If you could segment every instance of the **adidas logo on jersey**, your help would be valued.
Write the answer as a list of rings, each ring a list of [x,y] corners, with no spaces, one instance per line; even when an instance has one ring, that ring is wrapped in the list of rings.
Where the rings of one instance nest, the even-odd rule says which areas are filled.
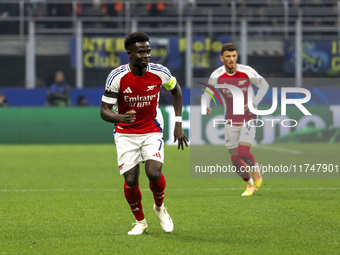
[[[122,92],[125,93],[132,93],[132,91],[130,87],[128,87]]]
[[[161,158],[161,156],[160,152],[155,153],[154,155],[152,156],[157,157]]]

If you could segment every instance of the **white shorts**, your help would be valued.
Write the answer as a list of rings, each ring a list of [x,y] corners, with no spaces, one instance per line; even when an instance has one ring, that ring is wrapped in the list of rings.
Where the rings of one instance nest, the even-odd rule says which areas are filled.
[[[255,140],[256,128],[254,122],[256,120],[252,120],[250,125],[247,124],[245,128],[244,125],[239,126],[235,126],[235,125],[231,126],[227,124],[225,126],[225,146],[229,149],[233,149],[238,147],[239,142],[243,142],[251,144],[253,144],[254,140]]]
[[[138,134],[125,134],[115,133],[114,137],[116,145],[118,160],[118,167],[121,175],[123,174],[138,164],[143,161],[150,160],[155,160],[164,163],[164,142],[162,133]]]

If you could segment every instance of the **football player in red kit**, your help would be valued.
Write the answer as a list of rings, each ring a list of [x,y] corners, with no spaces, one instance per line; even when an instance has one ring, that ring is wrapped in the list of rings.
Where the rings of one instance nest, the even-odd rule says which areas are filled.
[[[216,69],[211,75],[208,83],[213,86],[226,84],[230,86],[234,86],[243,92],[244,108],[244,115],[233,114],[233,100],[240,100],[234,97],[230,90],[221,86],[218,88],[225,107],[225,118],[227,122],[225,126],[225,142],[230,154],[231,160],[238,173],[243,179],[247,183],[247,187],[242,196],[250,196],[262,185],[262,178],[259,167],[253,155],[250,151],[251,146],[255,139],[255,126],[256,116],[248,110],[248,89],[253,97],[252,101],[255,108],[260,102],[268,90],[269,86],[265,79],[261,76],[251,67],[245,65],[237,64],[238,55],[236,47],[232,43],[228,43],[222,46],[220,59],[224,65]],[[201,100],[206,100],[206,105],[209,106],[211,97],[205,92]],[[257,86],[258,90],[255,97],[251,86]],[[206,114],[210,114],[212,110],[208,106]],[[207,88],[209,93],[213,93],[211,89]],[[245,163],[249,165],[249,168],[246,167]],[[251,172],[246,170],[251,168]]]
[[[162,65],[150,63],[151,50],[148,36],[142,32],[136,32],[127,36],[124,42],[129,59],[129,63],[114,69],[107,78],[101,108],[101,119],[115,124],[114,135],[118,158],[119,173],[124,176],[124,191],[126,199],[136,219],[135,227],[127,234],[137,235],[147,232],[148,226],[143,212],[141,192],[139,186],[140,162],[145,162],[145,169],[149,182],[149,186],[155,199],[154,210],[160,221],[162,229],[166,232],[172,232],[174,227],[173,221],[164,206],[164,194],[166,183],[162,170],[164,159],[163,118],[158,104],[161,86],[171,91],[175,115],[175,122],[174,137],[178,144],[178,149],[183,148],[183,144],[187,145],[188,140],[182,129],[182,93],[179,85],[168,69]]]

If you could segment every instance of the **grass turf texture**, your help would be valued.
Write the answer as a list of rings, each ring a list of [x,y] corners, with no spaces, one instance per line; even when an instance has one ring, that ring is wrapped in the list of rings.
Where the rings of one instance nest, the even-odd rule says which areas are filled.
[[[128,236],[127,232],[132,228],[131,223],[135,221],[123,194],[123,179],[118,173],[114,146],[106,145],[76,145],[18,146],[0,146],[0,254],[244,254],[248,253],[265,254],[337,254],[339,250],[339,239],[340,219],[339,215],[340,179],[296,179],[274,178],[266,179],[262,188],[253,197],[240,197],[246,186],[240,178],[216,179],[190,178],[189,163],[190,154],[188,150],[182,152],[173,147],[165,147],[166,160],[163,170],[167,181],[165,204],[174,221],[175,231],[168,235],[161,230],[158,219],[152,209],[153,199],[144,170],[141,171],[140,185],[142,190],[144,212],[149,225],[149,233],[141,236]],[[305,162],[315,160],[316,155],[327,162],[324,156],[339,150],[339,145],[307,144],[303,145],[273,145],[306,152],[302,156]],[[253,151],[258,161],[266,162],[280,154],[282,163],[290,164],[292,155],[271,150],[258,149],[254,147]]]

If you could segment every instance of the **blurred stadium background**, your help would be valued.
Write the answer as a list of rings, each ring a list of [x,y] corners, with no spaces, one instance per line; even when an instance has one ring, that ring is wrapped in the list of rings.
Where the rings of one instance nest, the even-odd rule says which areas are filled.
[[[339,254],[339,203],[340,81],[340,1],[332,0],[124,0],[0,0],[0,105],[8,107],[0,107],[0,254],[245,254],[251,251],[261,254]],[[166,204],[175,223],[175,231],[170,236],[162,233],[152,209],[153,198],[145,175],[141,174],[141,186],[146,217],[151,230],[134,243],[126,234],[133,219],[123,195],[122,180],[119,176],[112,134],[113,125],[100,120],[99,109],[106,78],[113,68],[128,62],[122,43],[126,35],[137,30],[147,32],[151,38],[153,61],[167,65],[182,87],[184,98],[183,127],[190,137],[191,147],[179,152],[175,146],[166,146],[166,159],[163,169],[167,179]],[[264,184],[258,193],[248,199],[242,199],[240,195],[245,187],[236,174],[220,176],[195,175],[189,171],[196,164],[220,160],[222,164],[231,164],[224,147],[223,129],[212,129],[211,119],[224,111],[216,105],[212,116],[201,116],[197,83],[209,77],[210,73],[220,65],[219,57],[222,44],[232,41],[238,48],[240,62],[251,66],[267,79],[271,87],[300,87],[308,89],[312,96],[306,107],[313,115],[305,117],[297,107],[287,107],[287,116],[281,116],[280,107],[271,115],[260,118],[295,119],[298,123],[297,127],[267,126],[257,129],[257,145],[251,149],[260,164],[306,166],[303,164],[332,166],[327,173],[311,171],[297,176],[283,174],[265,175]],[[47,96],[57,70],[63,71],[70,86],[70,107],[47,107]],[[167,145],[172,145],[173,111],[167,92],[162,90],[161,105],[165,123],[164,139]],[[269,90],[260,107],[270,108],[272,94]],[[86,98],[85,107],[77,107],[78,98]],[[291,97],[300,98],[301,94],[292,94]]]
[[[0,92],[5,95],[8,104],[12,107],[34,107],[47,105],[47,93],[57,70],[63,71],[67,82],[71,85],[70,106],[77,106],[79,98],[85,98],[85,105],[95,107],[100,105],[106,77],[112,69],[128,61],[123,45],[123,40],[128,33],[139,30],[148,33],[152,39],[153,57],[151,61],[161,63],[168,67],[177,78],[183,90],[185,106],[190,105],[190,91],[195,85],[195,78],[207,78],[214,69],[220,65],[219,57],[221,45],[231,41],[238,46],[241,63],[250,65],[269,81],[271,86],[305,87],[312,92],[312,98],[308,104],[321,113],[309,118],[305,118],[297,130],[301,130],[307,127],[322,128],[331,128],[331,139],[325,140],[340,141],[337,129],[340,125],[338,96],[340,92],[340,2],[333,0],[272,0],[233,0],[229,1],[215,0],[208,1],[198,0],[171,0],[167,1],[155,0],[124,1],[118,0],[0,0],[0,7]],[[21,119],[16,117],[9,126],[8,121],[12,113],[10,109],[1,112],[3,128],[14,135],[18,130]],[[37,109],[32,114],[37,126],[45,130],[46,121],[39,121],[49,114],[49,110]],[[18,138],[9,136],[2,132],[1,143],[18,142]],[[262,143],[273,143],[278,136],[287,135],[290,131],[278,130],[276,136]],[[162,91],[161,104],[170,104],[169,95]],[[14,113],[24,117],[28,115],[23,108]],[[269,92],[263,104],[271,104],[271,96]],[[98,141],[108,140],[97,135]],[[67,109],[68,114],[76,110]],[[97,122],[97,118],[93,118],[92,123]]]

